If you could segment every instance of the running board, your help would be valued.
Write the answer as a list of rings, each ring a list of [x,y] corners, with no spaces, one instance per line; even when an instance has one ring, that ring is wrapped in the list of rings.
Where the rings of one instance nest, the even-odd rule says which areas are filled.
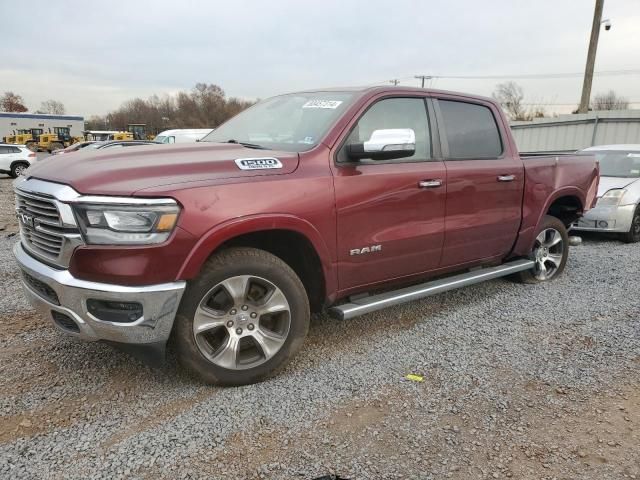
[[[350,319],[360,315],[423,298],[444,292],[498,278],[533,268],[535,263],[531,260],[522,259],[509,262],[500,266],[484,268],[453,276],[381,294],[353,299],[348,303],[331,307],[328,312],[332,317],[342,320]]]

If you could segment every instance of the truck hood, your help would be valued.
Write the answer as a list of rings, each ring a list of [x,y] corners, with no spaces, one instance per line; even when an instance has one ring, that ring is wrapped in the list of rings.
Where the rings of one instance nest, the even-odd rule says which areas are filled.
[[[73,154],[48,157],[33,164],[26,173],[30,177],[69,185],[82,194],[120,195],[127,196],[144,189],[193,182],[212,181],[236,178],[287,174],[296,170],[299,160],[298,153],[251,149],[235,144],[204,143],[138,146],[79,152]]]
[[[622,189],[639,180],[638,178],[617,177],[613,177],[601,176],[599,184],[598,192],[597,196],[600,197],[609,190],[614,189]]]

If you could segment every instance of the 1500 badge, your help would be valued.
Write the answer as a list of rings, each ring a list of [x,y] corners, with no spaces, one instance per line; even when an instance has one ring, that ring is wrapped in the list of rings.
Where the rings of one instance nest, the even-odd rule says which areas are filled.
[[[271,169],[281,169],[283,166],[281,162],[278,159],[270,157],[264,158],[243,158],[235,160],[236,165],[242,170],[248,170]]]

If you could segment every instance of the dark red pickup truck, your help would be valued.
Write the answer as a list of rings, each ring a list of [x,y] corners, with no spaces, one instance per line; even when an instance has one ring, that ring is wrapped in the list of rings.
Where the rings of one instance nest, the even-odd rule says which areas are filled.
[[[284,95],[265,100],[223,124],[198,144],[114,150],[42,160],[14,184],[22,237],[14,251],[22,271],[25,290],[32,304],[61,330],[82,339],[107,341],[151,358],[163,357],[167,340],[174,341],[180,361],[207,382],[236,385],[259,381],[285,363],[302,346],[312,312],[326,309],[338,318],[347,318],[442,291],[510,274],[530,283],[548,281],[560,275],[567,259],[569,239],[566,228],[593,205],[599,179],[597,161],[588,155],[520,158],[501,108],[491,99],[434,90],[379,87],[312,91]]]

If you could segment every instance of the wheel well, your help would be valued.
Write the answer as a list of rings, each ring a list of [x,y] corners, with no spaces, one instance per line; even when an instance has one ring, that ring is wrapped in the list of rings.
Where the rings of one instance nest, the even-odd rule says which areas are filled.
[[[321,262],[312,244],[304,235],[288,230],[269,230],[245,234],[229,240],[221,245],[220,249],[243,246],[260,249],[268,252],[280,258],[292,268],[301,280],[307,292],[312,312],[320,312],[325,302],[325,280]]]
[[[561,220],[567,227],[581,216],[583,212],[583,207],[581,202],[576,196],[564,196],[555,200],[550,206],[547,212],[547,214],[555,217]]]
[[[28,161],[24,160],[16,160],[12,162],[10,166],[10,169],[12,169],[16,166],[20,164],[26,165],[28,168],[30,165],[30,163]]]

